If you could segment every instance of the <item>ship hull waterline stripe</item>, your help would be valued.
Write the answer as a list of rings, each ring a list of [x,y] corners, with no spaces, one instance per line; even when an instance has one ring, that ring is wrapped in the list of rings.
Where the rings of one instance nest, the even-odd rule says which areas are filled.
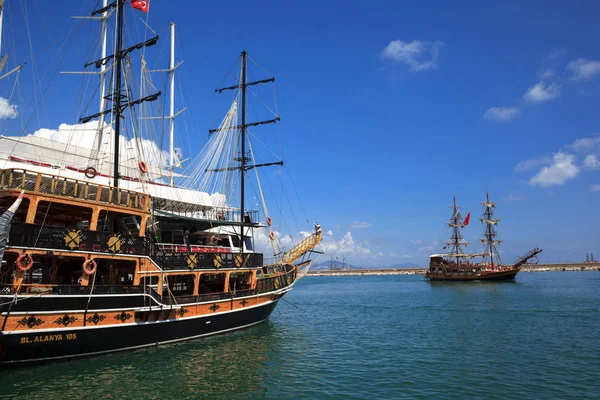
[[[173,319],[169,319],[153,321],[124,323],[120,323],[111,325],[106,325],[96,326],[89,324],[85,326],[46,329],[26,330],[18,330],[0,332],[5,335],[13,335],[37,333],[47,333],[51,332],[56,333],[63,333],[67,331],[74,331],[94,329],[113,328],[167,323],[192,319],[208,318],[227,314],[234,313],[261,307],[277,302],[279,299],[265,302],[247,307],[208,314],[197,315],[189,317],[181,317]],[[177,311],[177,308],[164,307],[151,310],[138,310],[130,309],[124,311],[131,313],[137,311],[147,312],[148,311]],[[35,316],[44,316],[40,313],[28,313]],[[90,311],[87,316],[93,315]]]
[[[49,309],[35,309],[36,302],[30,302],[25,305],[32,306],[25,309],[13,309],[10,314],[15,315],[46,314],[57,314],[86,312],[103,312],[128,311],[141,309],[149,307],[146,305],[137,304],[124,307],[98,307],[94,304],[90,305],[87,309],[79,308],[69,308],[65,307]],[[147,294],[127,295],[128,296],[137,296],[142,300],[150,297],[155,305],[150,306],[155,308],[164,309],[199,306],[220,303],[271,296],[279,296],[284,294],[291,290],[291,286],[270,292],[267,292],[254,295],[229,298],[189,303],[166,304],[157,302],[153,297]],[[80,298],[86,300],[90,296],[78,295],[47,295],[41,296],[17,297],[16,305],[22,304],[26,300],[36,299],[39,301],[53,299],[63,299],[63,300]],[[14,296],[6,297],[0,296],[0,303],[6,305],[14,301]],[[93,295],[92,300],[98,296],[114,299],[109,295]],[[0,315],[5,316],[7,312],[3,310]],[[124,295],[113,295],[115,297]]]

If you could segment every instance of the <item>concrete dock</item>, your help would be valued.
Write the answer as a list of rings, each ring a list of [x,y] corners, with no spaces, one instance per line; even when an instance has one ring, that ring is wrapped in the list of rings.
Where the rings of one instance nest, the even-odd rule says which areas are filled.
[[[392,268],[388,269],[362,269],[340,270],[310,270],[306,276],[349,276],[372,275],[394,275],[425,274],[427,268],[401,268],[395,269]],[[584,263],[571,263],[549,264],[527,264],[521,268],[521,272],[537,272],[560,271],[600,271],[600,262],[586,262]]]

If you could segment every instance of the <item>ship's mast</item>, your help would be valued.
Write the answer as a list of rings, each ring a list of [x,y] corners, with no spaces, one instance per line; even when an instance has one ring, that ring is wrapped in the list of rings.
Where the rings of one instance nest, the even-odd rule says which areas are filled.
[[[123,57],[122,52],[122,36],[123,14],[123,3],[121,0],[117,0],[117,23],[116,27],[117,31],[117,46],[114,57],[116,61],[115,74],[115,88],[113,92],[113,98],[115,102],[115,108],[114,112],[115,118],[114,149],[113,187],[118,187],[119,175],[119,152],[120,132],[121,114],[122,116],[121,103],[121,89],[122,61]]]
[[[241,143],[240,172],[240,186],[241,190],[240,197],[240,241],[240,246],[242,250],[244,245],[243,240],[244,226],[243,228],[244,218],[244,209],[245,179],[246,162],[247,160],[245,150],[246,128],[247,128],[245,116],[246,106],[246,96],[247,80],[246,76],[247,60],[247,55],[246,51],[242,51],[241,56],[241,118],[240,137]]]
[[[234,168],[240,170],[240,244],[242,251],[244,244],[243,240],[245,219],[244,220],[245,208],[245,172],[254,168],[275,165],[283,165],[283,161],[257,164],[248,164],[251,160],[246,154],[246,132],[248,127],[274,123],[280,121],[280,117],[276,116],[274,119],[249,123],[246,122],[246,95],[247,87],[263,83],[274,82],[275,78],[273,77],[266,79],[251,82],[247,82],[247,60],[248,56],[246,51],[242,51],[241,56],[241,74],[239,84],[232,86],[214,90],[217,94],[227,90],[239,89],[241,92],[241,124],[234,128],[240,129],[241,153],[239,157],[233,160],[240,163],[239,167]],[[209,130],[209,134],[221,131],[221,128]],[[207,172],[220,172],[224,169],[214,169],[212,170],[207,170]]]
[[[160,91],[151,95],[135,100],[128,100],[127,96],[121,93],[122,77],[122,60],[133,50],[154,45],[159,39],[158,35],[134,46],[124,49],[123,46],[123,17],[125,0],[117,0],[92,13],[92,18],[96,15],[102,14],[103,18],[107,18],[106,12],[111,8],[115,8],[117,13],[116,29],[117,35],[116,49],[113,55],[105,56],[98,60],[86,63],[84,67],[86,68],[93,65],[105,72],[102,68],[108,61],[113,60],[114,64],[114,79],[115,85],[113,91],[103,98],[113,102],[113,106],[108,109],[103,109],[98,113],[80,118],[80,123],[85,123],[95,118],[100,118],[109,113],[114,114],[114,145],[113,186],[118,188],[119,180],[119,153],[121,118],[126,108],[139,104],[146,101],[154,101],[161,95]]]
[[[446,242],[446,246],[450,246],[450,250],[449,254],[455,254],[456,262],[458,264],[460,260],[460,255],[462,254],[462,250],[461,246],[466,246],[469,244],[463,241],[463,238],[460,229],[464,228],[459,210],[460,207],[456,205],[456,200],[454,196],[453,201],[452,210],[452,215],[447,225],[452,229],[451,241]]]
[[[489,201],[489,195],[486,191],[486,200],[483,204],[485,208],[482,219],[480,218],[481,222],[486,224],[484,235],[484,237],[480,239],[484,247],[484,253],[483,262],[489,254],[492,269],[495,265],[495,257],[498,260],[497,265],[501,263],[500,259],[495,247],[502,242],[496,238],[497,234],[493,225],[498,225],[499,219],[493,219],[494,213],[493,208],[495,208],[495,203]]]

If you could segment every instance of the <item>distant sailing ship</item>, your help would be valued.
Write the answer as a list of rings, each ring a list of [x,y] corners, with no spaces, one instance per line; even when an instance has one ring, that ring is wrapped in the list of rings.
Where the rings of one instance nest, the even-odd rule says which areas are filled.
[[[211,130],[206,154],[191,166],[190,186],[180,186],[173,183],[173,120],[176,115],[173,110],[174,28],[172,24],[171,63],[168,71],[171,75],[170,164],[167,168],[151,164],[138,147],[135,159],[119,152],[119,140],[114,140],[114,148],[104,158],[115,162],[103,164],[96,148],[102,141],[96,137],[94,148],[69,151],[70,145],[36,137],[0,137],[0,222],[10,222],[10,235],[7,229],[0,232],[0,239],[8,237],[0,273],[0,364],[43,361],[98,354],[180,341],[250,327],[267,319],[279,301],[308,269],[311,261],[306,259],[323,237],[319,224],[304,239],[287,251],[281,251],[265,202],[260,182],[255,183],[264,206],[261,224],[259,212],[246,209],[244,201],[244,178],[247,172],[267,165],[283,165],[283,161],[255,164],[247,128],[279,121],[279,117],[266,121],[247,123],[245,117],[247,87],[262,83],[273,82],[274,78],[251,82],[247,81],[247,53],[242,51],[240,74],[235,85],[217,91],[231,90],[237,92],[231,107],[218,129]],[[121,138],[120,125],[126,110],[157,99],[159,93],[131,101],[129,82],[122,83],[132,51],[156,43],[158,36],[138,45],[125,48],[122,43],[124,0],[108,3],[104,0],[104,7],[92,13],[92,18],[101,19],[104,27],[109,16],[116,13],[117,46],[113,55],[107,57],[103,48],[102,59],[85,65],[112,72],[115,81],[111,93],[105,96],[102,89],[100,113],[79,119],[83,124],[110,115],[114,124],[113,138]],[[254,229],[265,229],[275,254],[275,259],[263,263],[263,255],[256,250]],[[197,183],[216,176],[227,191],[207,191]],[[147,12],[148,2],[134,1],[131,5]],[[239,209],[231,204],[232,193],[240,199]],[[128,112],[134,126],[140,121]],[[98,122],[98,135],[105,124]],[[160,178],[170,177],[170,185]]]
[[[522,257],[513,265],[503,265],[496,248],[502,241],[498,239],[495,227],[500,219],[494,219],[495,202],[490,202],[488,192],[485,199],[483,216],[479,219],[486,226],[483,238],[479,238],[484,249],[482,254],[465,254],[463,248],[469,244],[463,240],[461,230],[469,224],[470,214],[463,220],[454,198],[452,216],[448,224],[452,231],[451,237],[444,248],[451,250],[447,253],[431,255],[429,268],[425,276],[433,281],[464,281],[487,280],[507,280],[514,279],[523,264],[540,253],[542,249],[535,248]],[[477,258],[481,260],[476,263]]]

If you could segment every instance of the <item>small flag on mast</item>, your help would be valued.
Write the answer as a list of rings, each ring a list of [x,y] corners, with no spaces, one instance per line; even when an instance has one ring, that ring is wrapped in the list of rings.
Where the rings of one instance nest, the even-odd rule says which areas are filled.
[[[140,10],[144,12],[148,12],[149,10],[149,1],[147,0],[132,0],[131,3],[132,8],[134,8]]]
[[[463,222],[463,226],[467,226],[469,224],[470,218],[470,211],[465,218]]]

